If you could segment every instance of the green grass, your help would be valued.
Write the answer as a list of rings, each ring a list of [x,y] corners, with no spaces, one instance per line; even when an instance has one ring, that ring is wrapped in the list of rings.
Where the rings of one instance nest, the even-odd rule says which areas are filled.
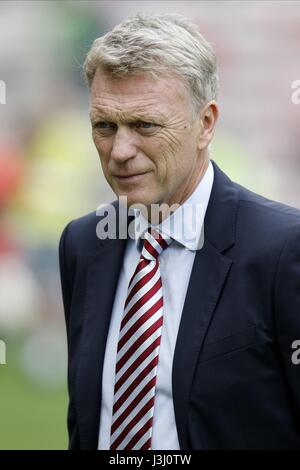
[[[15,345],[14,350],[10,350],[10,358],[9,363],[0,366],[0,450],[12,450],[17,449],[21,450],[28,449],[38,450],[43,449],[67,449],[67,444],[66,413],[67,413],[67,391],[65,387],[58,391],[54,391],[48,390],[32,382],[23,372],[18,363],[18,345]]]

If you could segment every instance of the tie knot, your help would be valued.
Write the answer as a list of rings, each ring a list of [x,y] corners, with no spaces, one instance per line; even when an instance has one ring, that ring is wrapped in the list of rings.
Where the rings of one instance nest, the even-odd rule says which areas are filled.
[[[156,230],[150,227],[149,227],[147,231],[145,232],[144,237],[143,247],[141,255],[148,260],[156,260],[160,254],[164,249],[168,247],[172,240],[172,239],[167,237]]]

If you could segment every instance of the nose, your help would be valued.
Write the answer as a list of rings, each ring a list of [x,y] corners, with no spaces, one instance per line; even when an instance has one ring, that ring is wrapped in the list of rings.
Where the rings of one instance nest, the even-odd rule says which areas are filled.
[[[113,146],[111,152],[110,158],[120,163],[125,161],[136,156],[136,146],[134,141],[134,137],[131,130],[124,126],[120,126],[117,130],[114,137]]]

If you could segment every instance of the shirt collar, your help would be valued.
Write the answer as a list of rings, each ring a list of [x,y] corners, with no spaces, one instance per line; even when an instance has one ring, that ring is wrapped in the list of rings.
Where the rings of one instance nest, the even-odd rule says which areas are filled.
[[[203,246],[204,238],[204,220],[205,214],[209,200],[214,178],[214,169],[210,160],[208,166],[201,180],[193,192],[186,201],[182,204],[168,217],[157,226],[152,225],[167,237],[171,237],[186,248],[193,251],[199,249]],[[134,225],[134,232],[136,243],[142,238],[144,233],[150,225],[138,209],[134,209],[135,222]]]

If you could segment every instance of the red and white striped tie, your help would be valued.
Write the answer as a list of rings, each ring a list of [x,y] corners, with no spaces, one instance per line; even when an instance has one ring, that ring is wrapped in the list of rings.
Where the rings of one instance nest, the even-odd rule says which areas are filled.
[[[162,285],[158,257],[161,252],[170,244],[171,240],[164,237],[155,230],[150,228],[145,232],[143,247],[140,259],[136,269],[130,281],[121,324],[117,350],[113,409],[112,416],[110,450],[147,450],[151,449],[152,428],[157,368],[163,320],[163,306]]]

